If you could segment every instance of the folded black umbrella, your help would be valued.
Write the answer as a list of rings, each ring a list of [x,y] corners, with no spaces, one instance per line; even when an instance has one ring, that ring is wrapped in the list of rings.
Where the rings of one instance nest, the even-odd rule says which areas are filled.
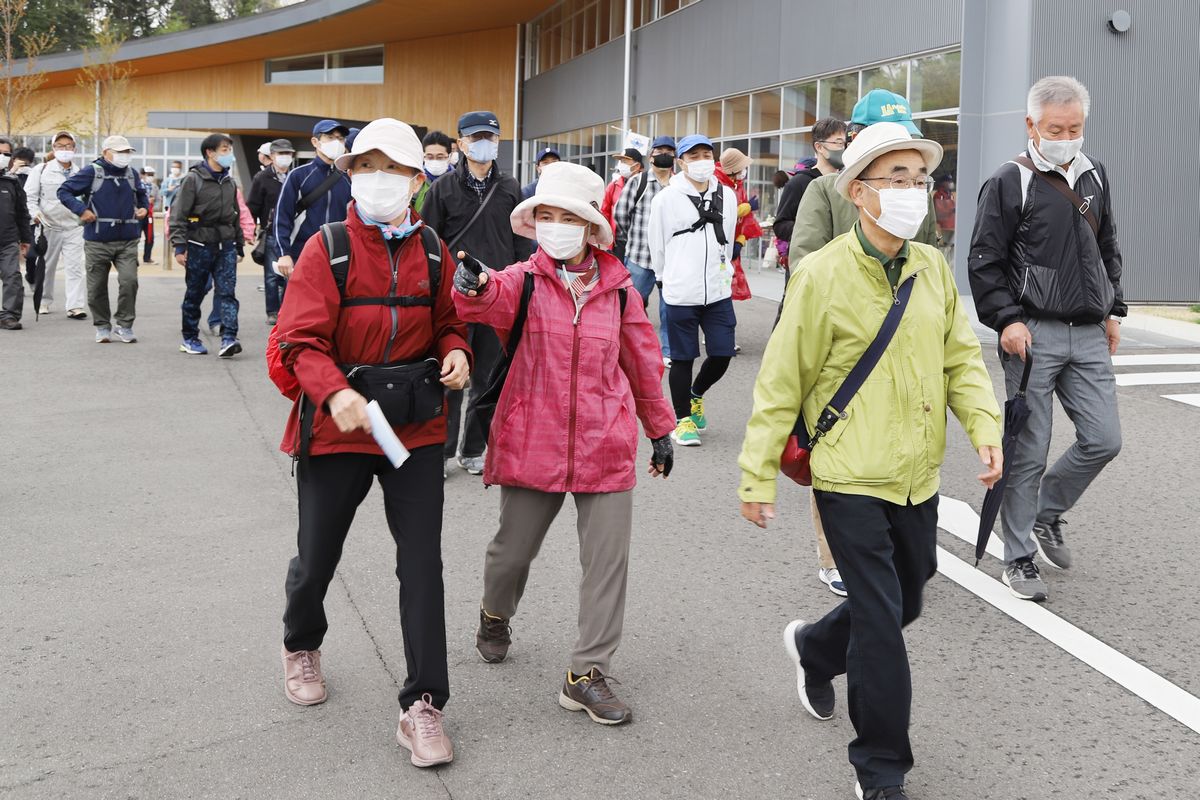
[[[30,253],[34,260],[31,282],[33,287],[33,303],[36,322],[40,316],[41,301],[44,291],[45,273],[46,269],[45,256],[48,249],[48,244],[44,231],[40,232]]]
[[[975,567],[982,558],[999,512],[1008,477],[1017,440],[1026,425],[1030,412],[1026,396],[1033,360],[1032,354],[1027,346],[1025,356],[1024,369],[1019,389],[1015,396],[1005,403],[1004,430],[1002,442],[1004,465],[1002,476],[985,495],[980,516],[980,524],[975,552]]]

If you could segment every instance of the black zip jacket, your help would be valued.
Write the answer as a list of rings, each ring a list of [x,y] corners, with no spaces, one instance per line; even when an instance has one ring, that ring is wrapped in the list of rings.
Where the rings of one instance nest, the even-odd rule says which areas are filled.
[[[804,193],[810,183],[822,174],[814,167],[797,171],[789,180],[782,191],[776,213],[772,230],[777,239],[790,242],[799,206]]]
[[[231,243],[242,244],[243,236],[239,222],[240,213],[237,198],[237,188],[228,169],[216,176],[204,163],[192,167],[181,183],[170,210],[170,233],[171,243],[176,253],[184,252],[189,241],[203,245],[217,245]]]
[[[4,174],[0,176],[0,247],[15,244],[33,244],[33,238],[30,218],[28,212],[26,196],[20,181],[14,175]]]
[[[247,207],[257,223],[263,231],[269,230],[274,213],[281,191],[283,183],[283,178],[277,174],[272,166],[267,166],[255,175],[246,198]]]
[[[496,164],[484,196],[496,180],[501,182],[481,215],[450,251],[457,261],[457,251],[463,250],[494,270],[527,260],[533,252],[533,242],[513,232],[510,216],[513,210],[523,200],[521,187],[515,179],[502,173]],[[433,228],[447,244],[452,243],[481,205],[481,198],[467,182],[468,167],[465,156],[454,171],[443,176],[432,185],[426,197],[421,216],[427,225]]]
[[[1099,236],[1094,235],[1085,217],[1064,196],[1029,171],[1012,162],[1005,163],[984,184],[980,192],[969,257],[969,280],[980,321],[1000,333],[1011,324],[1033,318],[1053,319],[1075,324],[1099,323],[1109,316],[1127,315],[1121,284],[1122,263],[1111,199],[1111,186],[1102,163],[1090,158],[1093,168],[1078,176],[1073,190],[1083,199],[1092,198],[1091,208],[1100,222]]]

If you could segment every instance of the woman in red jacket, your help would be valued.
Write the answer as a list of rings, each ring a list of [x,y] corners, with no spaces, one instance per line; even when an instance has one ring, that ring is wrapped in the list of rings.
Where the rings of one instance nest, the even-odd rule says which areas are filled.
[[[632,520],[632,490],[636,484],[637,418],[653,444],[649,474],[666,477],[673,463],[669,435],[675,426],[673,410],[662,394],[662,365],[657,337],[636,294],[628,272],[617,258],[599,248],[611,243],[612,231],[599,209],[604,190],[603,180],[582,165],[560,162],[544,167],[534,196],[516,207],[511,216],[514,232],[536,239],[540,247],[530,260],[497,272],[481,272],[478,263],[465,254],[455,278],[455,301],[463,320],[494,326],[506,340],[520,308],[527,274],[533,284],[523,331],[492,423],[484,483],[501,486],[501,526],[487,549],[477,650],[487,663],[502,662],[510,645],[510,620],[523,593],[531,564],[568,491],[575,497],[583,572],[580,590],[579,635],[559,697],[562,708],[585,711],[599,724],[620,724],[633,718],[629,707],[614,695],[605,677],[622,632]]]
[[[327,225],[306,244],[294,271],[278,318],[277,337],[284,367],[296,377],[304,398],[290,416],[281,449],[300,458],[298,555],[291,560],[286,583],[283,651],[285,696],[301,706],[320,703],[327,699],[319,649],[328,626],[322,604],[357,508],[377,477],[383,492],[387,521],[396,544],[400,612],[408,674],[399,696],[402,711],[396,737],[418,767],[450,762],[453,748],[443,729],[441,709],[449,698],[440,543],[443,507],[442,446],[447,435],[441,388],[461,389],[469,376],[468,346],[451,297],[451,258],[445,246],[408,206],[423,181],[423,148],[410,126],[393,119],[379,119],[362,128],[352,152],[337,159],[336,166],[350,173],[352,198],[344,224]],[[366,394],[378,403],[409,456],[397,469],[373,439]],[[348,249],[348,266],[339,256]]]

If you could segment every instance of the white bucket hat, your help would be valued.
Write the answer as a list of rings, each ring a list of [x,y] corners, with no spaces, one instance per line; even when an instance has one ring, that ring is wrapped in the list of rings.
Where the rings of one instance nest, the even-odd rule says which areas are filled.
[[[396,163],[419,171],[423,169],[423,149],[419,139],[411,126],[393,118],[380,118],[369,123],[362,128],[355,139],[352,150],[336,159],[335,166],[342,171],[348,170],[355,157],[373,150],[379,150]]]
[[[843,154],[844,167],[836,179],[835,188],[844,197],[849,199],[849,186],[878,157],[889,152],[917,150],[925,160],[927,172],[931,174],[941,162],[944,148],[937,142],[926,138],[914,138],[902,124],[890,122],[878,122],[859,132]]]
[[[612,242],[612,231],[610,225],[599,209],[604,197],[605,183],[601,177],[591,170],[579,164],[560,161],[546,165],[542,169],[534,195],[517,206],[510,216],[513,232],[531,239],[536,239],[534,216],[538,206],[550,206],[567,210],[595,226],[589,241],[604,247]]]

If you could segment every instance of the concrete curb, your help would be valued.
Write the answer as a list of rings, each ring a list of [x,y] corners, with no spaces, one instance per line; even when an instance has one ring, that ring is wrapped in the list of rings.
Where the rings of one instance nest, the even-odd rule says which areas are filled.
[[[1191,323],[1184,321],[1161,318],[1146,314],[1131,312],[1123,321],[1123,328],[1149,332],[1190,342],[1200,344],[1200,324]]]

